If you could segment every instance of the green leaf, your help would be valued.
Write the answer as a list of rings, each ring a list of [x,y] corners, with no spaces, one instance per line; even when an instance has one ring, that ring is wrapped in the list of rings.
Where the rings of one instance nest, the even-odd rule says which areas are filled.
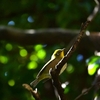
[[[88,66],[88,74],[90,75],[94,75],[98,68],[100,64],[100,57],[98,56],[94,56],[90,57],[90,58],[86,60],[86,62]]]

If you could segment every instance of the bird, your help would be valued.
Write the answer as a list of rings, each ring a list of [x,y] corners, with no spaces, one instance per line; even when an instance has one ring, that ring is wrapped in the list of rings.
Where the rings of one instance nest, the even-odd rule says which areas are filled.
[[[30,83],[30,84],[34,89],[40,81],[45,80],[51,79],[51,76],[49,72],[52,67],[53,70],[58,63],[64,56],[64,52],[65,48],[61,49],[59,49],[55,50],[51,57],[51,58],[42,68],[37,75],[35,80]],[[67,62],[62,68],[59,74],[59,75],[66,69],[67,65]]]

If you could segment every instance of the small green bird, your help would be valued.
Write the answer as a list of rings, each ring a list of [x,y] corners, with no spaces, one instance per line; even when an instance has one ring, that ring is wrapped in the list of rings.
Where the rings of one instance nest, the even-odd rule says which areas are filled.
[[[41,81],[45,79],[50,79],[51,77],[51,75],[49,73],[50,68],[53,68],[53,70],[58,63],[64,56],[64,50],[66,49],[58,49],[54,51],[53,55],[52,55],[50,60],[44,65],[42,69],[41,69],[36,77],[36,79],[30,83],[31,86],[36,87],[37,84]],[[67,62],[62,68],[60,72],[60,74],[66,69],[67,65]]]

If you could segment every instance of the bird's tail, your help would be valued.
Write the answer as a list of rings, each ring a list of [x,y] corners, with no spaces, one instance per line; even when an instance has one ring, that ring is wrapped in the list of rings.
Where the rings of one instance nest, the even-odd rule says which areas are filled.
[[[34,89],[39,82],[38,79],[36,79],[29,84],[31,85]]]

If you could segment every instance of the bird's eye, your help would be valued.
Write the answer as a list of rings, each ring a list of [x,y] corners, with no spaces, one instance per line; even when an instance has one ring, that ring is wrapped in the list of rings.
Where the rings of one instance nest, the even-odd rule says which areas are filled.
[[[57,53],[55,54],[59,56],[59,53]]]
[[[57,51],[56,56],[59,56],[60,54],[60,52],[58,52]]]

